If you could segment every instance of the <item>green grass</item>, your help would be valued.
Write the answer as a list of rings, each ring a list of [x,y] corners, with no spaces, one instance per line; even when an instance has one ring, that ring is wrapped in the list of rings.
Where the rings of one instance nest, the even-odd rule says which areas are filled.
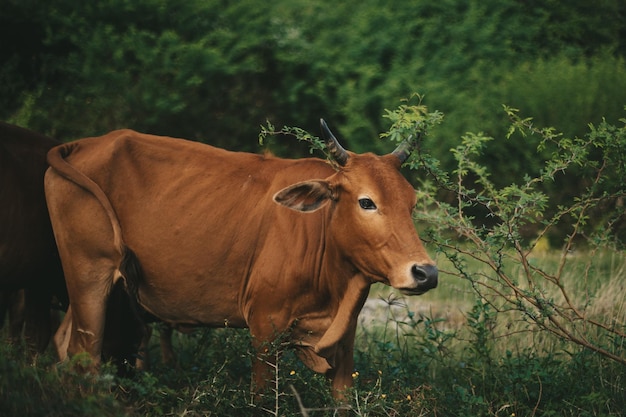
[[[442,272],[440,287],[423,296],[408,298],[380,285],[374,286],[370,299],[360,319],[355,356],[354,388],[349,395],[350,416],[622,416],[626,407],[626,367],[540,330],[514,312],[499,312],[474,293],[469,282]],[[150,353],[154,363],[152,370],[127,379],[117,378],[109,366],[99,375],[93,376],[76,373],[72,364],[56,365],[52,353],[41,355],[33,366],[23,347],[2,345],[0,349],[0,415],[33,416],[236,416],[259,415],[260,411],[250,405],[250,340],[247,331],[227,329],[213,330],[204,329],[189,335],[175,333],[174,340],[179,360],[179,367],[165,367],[159,361],[158,336],[153,336]],[[608,254],[596,254],[591,275],[585,253],[569,258],[565,281],[589,313],[624,327],[625,258]],[[272,411],[279,416],[334,416],[337,407],[330,395],[326,381],[303,366],[291,351],[286,351],[279,365],[277,410],[271,398]],[[548,253],[533,260],[546,269],[558,266],[559,254]],[[605,340],[618,355],[626,356],[624,340]],[[445,260],[438,258],[442,271],[448,269]],[[297,398],[309,410],[302,410]]]

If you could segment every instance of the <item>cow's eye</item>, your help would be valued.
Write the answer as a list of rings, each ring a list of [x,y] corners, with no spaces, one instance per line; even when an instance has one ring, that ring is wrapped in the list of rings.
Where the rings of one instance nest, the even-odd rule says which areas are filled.
[[[369,210],[376,210],[377,208],[376,204],[369,198],[362,198],[360,199],[359,200],[359,204],[362,209]]]

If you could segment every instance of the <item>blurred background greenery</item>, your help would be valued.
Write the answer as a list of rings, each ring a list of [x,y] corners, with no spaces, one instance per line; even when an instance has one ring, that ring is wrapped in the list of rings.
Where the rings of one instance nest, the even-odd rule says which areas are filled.
[[[507,125],[500,105],[507,104],[568,135],[584,134],[587,122],[599,122],[603,116],[615,124],[626,103],[626,3],[620,0],[585,1],[531,0],[451,0],[400,2],[369,0],[334,2],[323,0],[278,0],[273,2],[201,0],[102,0],[88,3],[71,0],[5,0],[0,11],[0,53],[4,60],[0,72],[0,117],[67,140],[124,127],[200,140],[235,149],[254,149],[258,126],[268,117],[276,124],[286,123],[317,131],[319,116],[330,120],[351,148],[360,151],[371,148],[376,135],[385,129],[381,115],[413,92],[422,93],[429,108],[442,111],[447,117],[436,144],[447,151],[465,131],[482,131],[491,136],[502,136]]]

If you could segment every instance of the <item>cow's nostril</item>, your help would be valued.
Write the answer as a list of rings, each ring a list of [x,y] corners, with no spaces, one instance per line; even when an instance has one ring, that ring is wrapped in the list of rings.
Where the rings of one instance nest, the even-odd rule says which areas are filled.
[[[415,280],[416,280],[420,283],[427,281],[427,275],[425,270],[417,265],[413,265],[411,269],[411,272]]]
[[[434,288],[437,286],[438,276],[438,271],[436,267],[431,265],[427,265],[423,266],[413,265],[411,269],[412,275],[419,285],[428,285],[429,288]]]

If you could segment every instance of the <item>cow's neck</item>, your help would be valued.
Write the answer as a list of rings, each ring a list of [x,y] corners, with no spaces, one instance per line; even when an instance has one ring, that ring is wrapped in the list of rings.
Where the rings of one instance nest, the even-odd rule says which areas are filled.
[[[315,346],[314,351],[324,358],[332,354],[337,344],[357,323],[358,316],[368,295],[371,284],[371,280],[358,271],[341,252],[337,250],[337,246],[333,242],[326,240],[330,237],[326,235],[322,271],[320,278],[329,293],[335,312],[330,325]]]
[[[320,269],[319,284],[329,294],[331,299],[336,300],[340,300],[344,298],[344,294],[348,291],[353,291],[357,288],[361,288],[367,285],[368,291],[371,284],[371,280],[363,275],[340,249],[338,244],[334,241],[332,233],[327,232],[332,222],[327,221],[322,228],[323,235],[320,240],[323,244]]]

